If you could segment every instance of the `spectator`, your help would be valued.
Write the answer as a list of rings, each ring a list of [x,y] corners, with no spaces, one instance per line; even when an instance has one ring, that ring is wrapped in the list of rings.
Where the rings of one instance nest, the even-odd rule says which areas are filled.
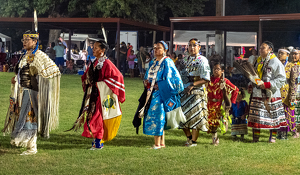
[[[130,43],[127,43],[127,50],[128,48],[127,54],[127,58],[131,55],[131,51],[133,47],[134,46],[130,45]]]
[[[73,54],[79,54],[80,51],[77,45],[78,44],[74,44],[73,51],[72,49]]]
[[[87,67],[86,61],[87,59],[87,54],[86,50],[83,49],[81,54],[80,55],[80,59],[84,61],[84,65],[83,70],[85,71]]]
[[[145,78],[144,77],[145,66],[146,54],[144,50],[144,48],[145,47],[141,46],[139,52],[137,54],[138,62],[138,66],[140,74],[141,79]]]
[[[94,43],[92,42],[88,43],[90,44],[87,50],[88,54],[87,59],[87,64],[94,59],[96,58],[93,56],[93,51]]]
[[[53,42],[51,43],[49,43],[49,47],[47,48],[45,52],[50,58],[51,59],[54,61],[55,61],[55,56],[56,58],[54,47],[55,47],[55,43]]]
[[[146,54],[145,66],[145,70],[149,69],[149,64],[151,60],[151,58],[150,54]]]
[[[61,72],[63,71],[64,61],[64,53],[65,45],[64,47],[62,43],[59,39],[58,44],[59,45],[57,45],[52,49],[55,50],[56,57],[55,60],[56,65],[58,66]]]
[[[59,42],[60,40],[65,48],[64,51],[64,55],[67,54],[68,48],[67,44],[62,37],[59,37]]]
[[[126,43],[124,41],[121,43],[120,54],[120,66],[119,70],[121,70],[120,68],[122,67],[122,73],[125,78],[126,69],[127,63],[126,65],[127,56],[127,52]]]
[[[0,53],[6,53],[5,44],[6,43],[2,42],[1,50]]]
[[[128,64],[130,72],[130,77],[133,78],[134,78],[134,61],[136,57],[136,55],[134,55],[134,51],[132,49],[131,52],[128,58]]]
[[[116,49],[117,45],[114,46],[116,47],[112,46],[111,45],[112,49],[112,50],[108,57],[112,62],[114,64],[116,64],[115,60],[116,62]]]
[[[184,69],[185,67],[183,63],[183,56],[184,55],[180,54],[178,56],[177,62],[176,60],[175,65],[178,71],[180,71]]]
[[[257,52],[254,48],[250,51],[252,51],[252,55],[249,57],[248,62],[250,62],[253,66],[255,62],[258,57],[257,54]]]
[[[113,46],[111,45],[110,45],[107,50],[106,53],[106,57],[109,58],[113,50]],[[110,60],[111,60],[111,59],[110,58]]]
[[[71,60],[67,60],[66,63],[66,68],[65,73],[70,74],[74,73],[74,61],[72,58]]]
[[[171,56],[171,59],[173,60],[174,64],[177,60],[178,59],[176,53],[173,52]]]

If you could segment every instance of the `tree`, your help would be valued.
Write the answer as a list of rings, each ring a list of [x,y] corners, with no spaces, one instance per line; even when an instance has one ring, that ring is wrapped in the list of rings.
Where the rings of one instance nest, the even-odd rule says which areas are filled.
[[[180,16],[192,16],[196,14],[203,14],[204,4],[207,0],[189,0],[185,1],[177,0],[166,0],[162,1],[154,0],[145,1],[135,0],[25,0],[21,1],[17,0],[0,0],[1,5],[0,8],[0,16],[11,17],[31,17],[34,15],[32,13],[34,8],[36,8],[39,16],[44,16],[55,17],[59,16],[66,17],[118,17],[150,22],[154,21],[155,18],[163,19],[166,14],[166,10],[170,10],[175,17]],[[154,7],[156,3],[157,7],[157,12],[156,14]]]
[[[204,4],[207,0],[189,0],[185,1],[177,0],[166,0],[162,1],[154,0],[143,1],[139,0],[25,0],[21,1],[17,0],[0,0],[0,16],[5,17],[33,17],[34,8],[36,8],[39,17],[110,17],[117,17],[124,18],[156,24],[164,20],[166,15],[171,16],[190,16],[203,14]],[[50,37],[57,34],[61,31],[55,30],[50,30]],[[173,14],[168,14],[170,12]]]

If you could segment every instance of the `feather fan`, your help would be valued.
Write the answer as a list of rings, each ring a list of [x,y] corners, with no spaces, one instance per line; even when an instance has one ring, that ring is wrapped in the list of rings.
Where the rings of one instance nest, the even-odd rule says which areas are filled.
[[[241,72],[248,78],[250,79],[250,81],[257,85],[262,85],[263,83],[263,81],[261,80],[251,64],[249,62],[245,63],[242,63],[242,65],[238,64],[240,63],[234,62],[233,65],[235,67]]]

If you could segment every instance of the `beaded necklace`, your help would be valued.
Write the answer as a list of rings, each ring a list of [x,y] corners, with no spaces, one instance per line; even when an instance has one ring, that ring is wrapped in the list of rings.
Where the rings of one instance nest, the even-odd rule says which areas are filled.
[[[186,69],[186,71],[190,73],[191,72],[196,71],[198,68],[198,66],[195,66],[199,64],[199,62],[196,62],[195,64],[196,59],[201,55],[198,54],[196,55],[194,56],[196,57],[193,57],[189,56],[187,60]]]

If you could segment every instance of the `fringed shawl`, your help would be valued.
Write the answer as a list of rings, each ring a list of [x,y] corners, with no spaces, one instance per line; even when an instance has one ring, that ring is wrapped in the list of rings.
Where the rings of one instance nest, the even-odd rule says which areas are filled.
[[[38,121],[38,132],[41,136],[45,137],[49,137],[49,131],[57,128],[59,124],[59,107],[60,85],[60,78],[61,74],[58,67],[55,64],[44,52],[38,50],[35,54],[33,62],[30,64],[30,68],[34,67],[37,72],[38,84],[39,88],[38,97],[38,115],[37,113]],[[22,94],[23,89],[17,81],[12,87],[12,90],[10,100],[11,103],[7,115],[5,123],[5,127],[1,132],[8,133],[13,131],[14,124],[18,117],[18,107],[12,107],[17,104],[21,107],[22,98]],[[22,57],[19,63],[19,68],[21,68],[27,64],[26,55]],[[18,80],[18,74],[15,79]]]

